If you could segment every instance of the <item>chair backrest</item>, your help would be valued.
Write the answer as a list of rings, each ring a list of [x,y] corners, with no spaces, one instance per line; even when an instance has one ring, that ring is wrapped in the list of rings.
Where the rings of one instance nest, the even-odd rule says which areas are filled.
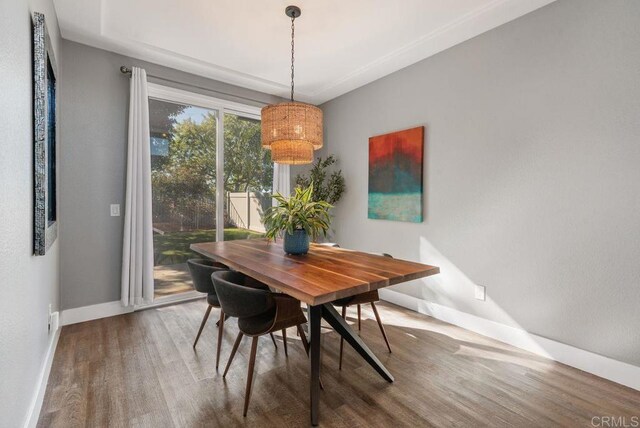
[[[212,273],[211,278],[215,287],[217,296],[223,311],[227,315],[239,318],[246,318],[262,314],[275,308],[276,303],[270,291],[245,286],[246,278],[244,274],[233,271],[221,271]]]
[[[216,292],[211,279],[211,274],[217,271],[226,270],[230,269],[226,265],[211,260],[203,259],[189,259],[187,263],[193,282],[195,289],[200,292],[210,294]]]

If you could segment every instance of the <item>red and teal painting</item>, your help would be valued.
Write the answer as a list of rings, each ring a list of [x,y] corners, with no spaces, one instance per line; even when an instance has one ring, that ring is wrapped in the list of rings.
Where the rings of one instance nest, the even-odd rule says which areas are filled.
[[[424,134],[424,127],[414,128],[369,138],[369,169],[368,218],[410,222],[422,222],[423,166]]]

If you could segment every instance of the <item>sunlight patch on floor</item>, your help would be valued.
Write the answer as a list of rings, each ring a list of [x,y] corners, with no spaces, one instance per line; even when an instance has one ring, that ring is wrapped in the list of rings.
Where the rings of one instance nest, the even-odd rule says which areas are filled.
[[[523,351],[522,353],[516,352],[507,352],[501,349],[485,349],[474,346],[463,345],[459,345],[459,349],[454,354],[458,356],[490,360],[502,363],[507,363],[516,365],[542,372],[549,371],[554,363],[550,360],[539,360],[534,356]]]

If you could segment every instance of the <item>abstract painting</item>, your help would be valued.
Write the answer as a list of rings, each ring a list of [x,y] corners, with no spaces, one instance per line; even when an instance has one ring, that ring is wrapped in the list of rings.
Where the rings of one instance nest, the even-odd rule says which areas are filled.
[[[47,29],[44,15],[36,12],[33,16],[33,90],[34,160],[34,255],[45,255],[57,237],[57,195],[56,172],[57,133],[57,107],[56,96],[57,88],[56,77],[57,73],[56,64]]]
[[[422,222],[423,164],[424,126],[414,128],[369,138],[369,169],[368,218],[410,222]]]

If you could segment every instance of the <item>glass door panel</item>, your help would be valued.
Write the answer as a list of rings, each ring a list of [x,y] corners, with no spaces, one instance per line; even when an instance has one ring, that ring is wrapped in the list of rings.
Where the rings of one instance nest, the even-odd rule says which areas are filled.
[[[271,204],[271,197],[273,177],[273,167],[270,150],[262,150],[260,119],[233,113],[224,113],[224,120],[224,222],[224,240],[247,239],[263,237],[265,230],[262,220],[262,214]]]
[[[186,263],[189,258],[199,257],[188,248],[192,243],[216,241],[216,147],[219,115],[216,110],[149,98],[151,149],[152,193],[155,298],[191,291],[193,287]]]

